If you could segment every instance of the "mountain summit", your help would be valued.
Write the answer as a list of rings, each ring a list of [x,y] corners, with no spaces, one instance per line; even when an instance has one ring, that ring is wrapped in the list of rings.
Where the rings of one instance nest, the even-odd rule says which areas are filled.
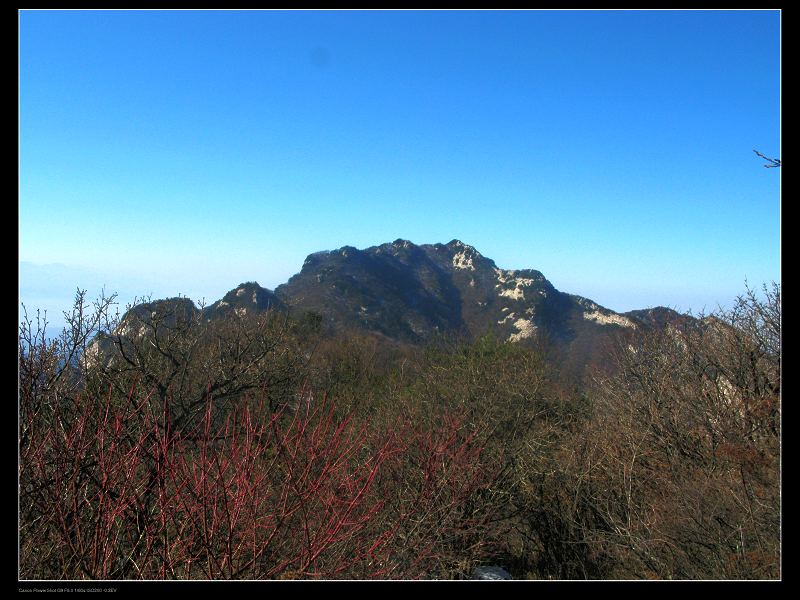
[[[473,247],[459,240],[453,240],[446,244],[416,245],[407,240],[399,239],[393,242],[360,250],[348,245],[336,250],[311,254],[305,261],[301,271],[275,290],[275,295],[293,311],[315,311],[334,327],[353,327],[370,330],[407,342],[421,342],[441,333],[453,333],[473,337],[492,331],[506,339],[520,342],[545,333],[549,339],[570,343],[583,333],[612,329],[635,329],[642,320],[611,311],[587,299],[556,290],[541,272],[532,269],[504,270]]]
[[[442,335],[472,339],[488,333],[509,341],[524,344],[543,341],[580,369],[602,356],[602,345],[615,333],[660,327],[683,318],[673,310],[661,307],[619,314],[583,297],[558,291],[539,271],[532,269],[510,270],[500,268],[472,246],[456,239],[446,243],[416,245],[408,240],[398,239],[393,242],[362,249],[346,245],[336,250],[315,252],[306,258],[300,272],[272,291],[252,282],[243,283],[204,309],[203,318],[209,320],[257,314],[269,310],[288,311],[297,317],[309,312],[319,314],[328,331],[362,330],[402,343],[423,343]],[[157,301],[146,306],[134,307],[129,314],[157,314],[158,306],[171,301]],[[190,301],[182,299],[192,305],[185,310],[197,310]],[[123,318],[123,325],[132,319]]]

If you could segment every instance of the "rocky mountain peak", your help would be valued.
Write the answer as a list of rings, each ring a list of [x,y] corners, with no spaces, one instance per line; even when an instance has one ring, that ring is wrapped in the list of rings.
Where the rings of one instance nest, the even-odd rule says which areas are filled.
[[[245,282],[230,291],[220,300],[207,307],[204,316],[209,319],[226,315],[232,312],[241,317],[250,314],[258,313],[273,309],[280,310],[286,308],[273,292],[261,286],[256,282]]]
[[[418,245],[401,238],[392,242],[360,250],[348,245],[336,251],[309,255],[300,273],[275,290],[276,295],[294,310],[309,310],[320,313],[331,326],[371,329],[396,339],[418,342],[446,332],[475,336],[490,331],[512,341],[536,339],[540,332],[546,332],[548,338],[569,342],[588,332],[636,328],[635,318],[619,315],[589,300],[563,293],[555,289],[542,273],[533,269],[512,270],[499,268],[474,247],[457,239],[442,243]]]
[[[473,247],[458,240],[454,240],[446,245],[453,253],[452,264],[455,269],[474,271],[476,270],[476,260],[484,257]]]
[[[319,314],[326,326],[334,330],[367,330],[402,342],[421,343],[443,334],[472,338],[490,332],[508,341],[526,343],[543,338],[577,356],[592,356],[604,336],[617,332],[629,334],[643,328],[659,326],[676,318],[674,311],[659,308],[620,314],[599,305],[591,300],[556,290],[542,273],[534,269],[502,269],[472,246],[455,238],[447,243],[417,245],[402,238],[362,250],[352,246],[312,253],[304,260],[302,270],[272,292],[253,281],[242,283],[204,310],[203,317],[209,320],[234,314],[239,317],[269,310],[291,310],[295,316],[310,312]],[[185,299],[163,301],[178,315],[192,314],[195,306]],[[134,308],[136,315],[147,315],[158,309],[152,303]]]

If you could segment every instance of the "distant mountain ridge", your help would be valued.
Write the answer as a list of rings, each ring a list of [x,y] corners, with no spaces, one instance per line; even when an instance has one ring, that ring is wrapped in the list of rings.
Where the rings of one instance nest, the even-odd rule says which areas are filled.
[[[543,338],[587,364],[613,332],[633,332],[640,328],[664,327],[667,323],[687,318],[671,309],[662,307],[619,313],[601,306],[589,299],[557,290],[539,271],[532,269],[509,270],[500,268],[472,246],[455,239],[447,243],[417,245],[407,240],[398,240],[361,250],[351,246],[313,253],[306,258],[300,271],[273,291],[252,282],[243,283],[204,309],[204,317],[214,319],[234,315],[243,316],[268,310],[288,311],[295,315],[311,312],[319,314],[327,327],[335,331],[358,330],[371,332],[403,343],[420,344],[443,334],[471,339],[489,332],[510,342],[529,343]],[[162,301],[157,301],[148,304],[147,311]]]

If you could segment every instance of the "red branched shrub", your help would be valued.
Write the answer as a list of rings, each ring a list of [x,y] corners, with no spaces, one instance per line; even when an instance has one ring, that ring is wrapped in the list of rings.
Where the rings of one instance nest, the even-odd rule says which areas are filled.
[[[386,496],[393,499],[391,507],[394,548],[405,549],[390,555],[379,572],[382,576],[412,578],[451,578],[468,568],[464,563],[481,558],[498,532],[493,527],[497,514],[488,484],[500,477],[500,470],[482,461],[482,445],[476,442],[477,432],[469,430],[463,415],[445,412],[429,427],[408,419],[402,421],[401,436],[405,442],[400,453],[385,468],[380,483]]]
[[[132,391],[126,402],[115,402],[111,393],[102,402],[86,396],[54,408],[47,423],[37,423],[33,412],[27,411],[26,442],[20,445],[20,577],[25,578],[81,579],[364,578],[411,578],[452,571],[457,556],[478,556],[491,514],[479,497],[493,475],[481,462],[481,448],[456,415],[443,414],[433,429],[400,418],[392,428],[371,428],[349,416],[339,419],[333,402],[303,394],[299,406],[273,411],[253,400],[242,402],[223,419],[213,419],[213,399],[209,399],[204,416],[190,432],[173,429],[168,402],[154,410],[151,396],[137,398]]]

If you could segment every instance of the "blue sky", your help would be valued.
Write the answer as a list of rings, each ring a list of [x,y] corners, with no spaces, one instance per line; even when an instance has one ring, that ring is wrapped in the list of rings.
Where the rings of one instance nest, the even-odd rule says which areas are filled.
[[[77,286],[118,290],[124,299],[138,293],[215,300],[244,280],[274,288],[299,270],[307,253],[349,245],[361,248],[401,238],[420,244],[462,239],[504,268],[536,268],[560,290],[585,296],[617,311],[663,305],[696,312],[729,303],[745,286],[780,280],[780,169],[764,169],[752,150],[780,156],[780,11],[32,11],[19,12],[19,184],[20,296],[27,306],[55,309]]]

